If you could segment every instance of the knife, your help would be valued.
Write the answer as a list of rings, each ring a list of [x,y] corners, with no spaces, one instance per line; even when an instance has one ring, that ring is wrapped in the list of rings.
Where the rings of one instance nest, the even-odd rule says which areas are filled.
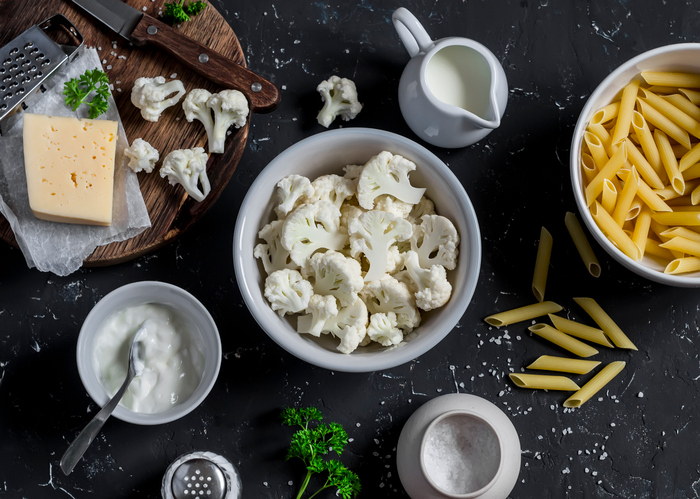
[[[265,113],[274,110],[280,102],[281,97],[279,91],[275,85],[234,61],[183,35],[166,24],[128,5],[120,0],[72,0],[74,4],[80,7],[110,29],[136,45],[141,46],[151,44],[168,53],[205,78],[223,87],[237,89],[247,96],[251,112]]]

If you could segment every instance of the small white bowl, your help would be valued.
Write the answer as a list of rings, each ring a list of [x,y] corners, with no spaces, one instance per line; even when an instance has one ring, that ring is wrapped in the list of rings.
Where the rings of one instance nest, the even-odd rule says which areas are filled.
[[[144,425],[154,425],[166,423],[179,419],[194,410],[206,397],[216,381],[220,367],[222,354],[221,342],[216,324],[207,310],[196,298],[186,291],[174,285],[156,281],[143,281],[122,286],[108,294],[97,303],[85,319],[78,338],[76,358],[80,377],[89,395],[102,408],[110,398],[104,390],[94,369],[93,357],[95,336],[103,322],[114,313],[125,308],[141,304],[154,303],[166,305],[179,312],[183,321],[187,324],[193,337],[201,347],[205,360],[205,365],[199,385],[187,400],[160,413],[150,414],[134,412],[118,404],[112,416],[127,422]]]
[[[574,131],[570,153],[570,166],[573,191],[580,214],[589,230],[604,250],[625,267],[637,274],[653,281],[668,285],[682,287],[700,287],[700,272],[678,275],[664,274],[662,265],[647,256],[640,262],[636,262],[625,255],[603,234],[594,221],[586,204],[580,162],[583,135],[591,118],[596,111],[613,101],[623,88],[640,72],[649,70],[700,73],[700,43],[686,43],[660,47],[641,54],[623,64],[610,74],[596,89],[590,96],[579,117]]]
[[[327,369],[348,372],[368,372],[390,368],[407,362],[418,357],[432,348],[452,330],[464,313],[471,300],[479,275],[481,256],[481,243],[477,219],[472,204],[458,179],[442,161],[424,147],[399,135],[375,129],[351,128],[323,132],[303,140],[284,151],[268,164],[251,186],[241,206],[235,228],[233,246],[235,272],[241,293],[249,310],[262,329],[280,346],[302,360]],[[287,316],[283,318],[273,311],[263,294],[265,277],[264,270],[252,253],[258,241],[257,232],[274,217],[273,209],[276,200],[275,187],[278,181],[291,174],[298,174],[313,179],[321,175],[333,173],[343,175],[342,167],[349,164],[363,164],[383,150],[401,155],[415,162],[419,167],[410,175],[413,185],[427,188],[426,195],[434,202],[437,213],[451,219],[460,234],[459,261],[456,269],[447,273],[453,288],[452,297],[444,307],[430,312],[421,312],[423,323],[410,334],[410,340],[397,347],[386,348],[376,344],[359,348],[349,356],[336,350],[339,340],[325,334],[319,338],[298,334]]]

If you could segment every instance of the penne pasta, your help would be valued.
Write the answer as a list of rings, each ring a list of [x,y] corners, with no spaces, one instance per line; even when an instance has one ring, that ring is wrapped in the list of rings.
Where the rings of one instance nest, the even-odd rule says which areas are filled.
[[[589,272],[592,276],[598,278],[601,274],[601,267],[585,234],[575,214],[567,212],[565,216],[565,224],[570,235],[583,262]]]
[[[679,165],[679,170],[682,172],[695,165],[700,161],[700,142],[690,149],[680,158]]]
[[[668,86],[663,86],[656,85],[649,87],[648,90],[657,94],[673,94],[677,92],[678,90],[677,88]]]
[[[645,99],[641,98],[637,98],[637,103],[643,116],[647,122],[656,127],[660,128],[671,138],[688,149],[690,149],[691,145],[690,138],[688,132],[670,120],[655,108]]]
[[[696,211],[692,212],[674,212],[652,213],[652,219],[661,224],[669,226],[700,226],[700,211]]]
[[[598,353],[598,350],[562,332],[547,324],[539,323],[528,328],[532,333],[563,348],[580,357],[589,357]]]
[[[656,129],[653,136],[660,158],[672,188],[677,194],[682,195],[685,189],[685,180],[681,174],[678,164],[667,136],[663,131]]]
[[[637,194],[641,200],[655,212],[669,212],[673,210],[645,183],[643,179],[640,179],[638,187]]]
[[[631,164],[636,167],[641,177],[653,188],[663,188],[664,184],[655,170],[650,163],[646,160],[644,156],[629,138],[625,139],[627,150],[627,156]]]
[[[573,380],[564,376],[525,374],[510,373],[509,377],[518,387],[523,388],[566,391],[576,391],[581,389]]]
[[[691,204],[694,206],[699,204],[700,202],[700,187],[696,187],[691,193]]]
[[[526,368],[528,369],[545,370],[549,371],[564,372],[578,374],[587,374],[601,363],[598,361],[594,361],[561,357],[542,355]]]
[[[615,361],[607,365],[578,391],[566,400],[563,405],[568,408],[580,407],[582,405],[605,386],[625,368],[627,362],[621,361]]]
[[[506,326],[515,323],[532,319],[560,311],[563,308],[556,303],[549,301],[542,302],[494,314],[484,319],[488,324],[497,327]]]
[[[617,192],[616,188],[612,181],[605,179],[602,194],[602,201],[601,203],[604,209],[610,213],[614,210],[615,204],[616,204]]]
[[[596,175],[598,171],[594,161],[592,157],[587,153],[583,153],[582,156],[581,166],[585,177],[586,177],[587,182],[590,182]]]
[[[608,157],[612,155],[614,151],[611,146],[612,146],[612,139],[608,131],[602,124],[598,123],[589,123],[588,128],[588,132],[594,135],[599,139],[603,146]]]
[[[597,201],[591,207],[591,214],[601,230],[622,252],[635,261],[638,261],[641,257],[639,250],[629,237],[607,212],[603,208]]]
[[[594,328],[581,323],[560,317],[553,314],[547,314],[557,330],[578,338],[605,346],[610,348],[614,348],[614,345],[610,342],[601,329]]]
[[[700,123],[686,114],[670,102],[645,89],[640,89],[639,93],[648,100],[650,104],[660,112],[667,118],[695,137],[700,137]]]
[[[648,238],[646,241],[645,250],[645,254],[650,255],[669,261],[673,260],[675,257],[669,250],[660,247],[660,243],[652,239]]]
[[[584,132],[584,140],[588,147],[590,154],[599,170],[602,170],[607,163],[609,158],[601,140],[594,134],[590,132]]]
[[[542,226],[540,236],[532,284],[532,289],[536,299],[540,302],[544,301],[544,296],[552,248],[553,240],[551,234]]]
[[[700,75],[684,73],[673,72],[643,71],[641,74],[642,78],[650,85],[666,86],[671,87],[681,87],[700,88]]]
[[[612,143],[615,144],[629,135],[630,126],[636,100],[640,83],[638,80],[634,80],[627,85],[623,90],[622,94],[616,123],[612,135]]]
[[[642,205],[643,205],[639,199],[639,198],[634,197],[636,198],[633,200],[627,215],[626,214],[625,220],[628,221],[632,220],[637,217],[641,209]]]
[[[626,144],[622,143],[618,149],[604,166],[591,181],[586,188],[586,198],[589,207],[601,193],[605,179],[610,179],[615,176],[625,162],[627,157],[626,150]]]
[[[580,305],[604,332],[616,347],[628,349],[637,350],[637,348],[622,331],[614,321],[593,298],[584,298],[580,297],[573,300]]]
[[[678,236],[698,242],[700,242],[700,234],[684,227],[675,227],[662,231],[660,235],[670,239]]]
[[[664,273],[674,275],[685,273],[692,272],[700,271],[700,258],[694,257],[683,257],[685,258],[680,258],[670,261],[664,270]]]
[[[686,147],[680,144],[672,144],[672,148],[677,159],[681,159],[679,158],[688,151],[689,147]]]
[[[685,237],[676,236],[661,244],[660,247],[665,248],[671,251],[675,251],[690,255],[697,257],[700,257],[700,242],[685,238]]]
[[[620,106],[620,102],[616,101],[595,112],[591,119],[591,123],[596,124],[603,124],[610,121],[618,116]]]
[[[681,172],[683,177],[686,181],[695,179],[700,178],[700,163],[696,163],[685,170],[685,171]]]
[[[684,95],[694,104],[700,104],[700,91],[682,88],[679,88],[679,91]]]
[[[672,104],[686,114],[695,120],[700,122],[700,108],[689,100],[686,96],[674,92],[670,95],[663,96],[663,99]],[[654,90],[648,89],[652,91]]]
[[[638,247],[642,256],[644,255],[650,227],[651,219],[651,213],[648,207],[644,206],[640,212],[634,227],[632,238],[633,243]]]
[[[663,166],[661,162],[660,154],[658,150],[650,129],[648,125],[641,114],[636,109],[633,113],[632,122],[633,129],[643,151],[646,159],[663,182],[662,174],[663,172]]]

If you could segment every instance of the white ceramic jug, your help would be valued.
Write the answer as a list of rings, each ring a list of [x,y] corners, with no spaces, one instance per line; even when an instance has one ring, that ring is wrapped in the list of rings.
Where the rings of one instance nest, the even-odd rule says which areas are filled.
[[[440,147],[453,148],[464,147],[475,143],[499,126],[507,104],[508,88],[504,70],[491,51],[481,44],[467,38],[451,37],[433,41],[413,14],[405,8],[398,8],[392,17],[395,28],[411,58],[402,75],[399,85],[399,103],[404,119],[413,131],[426,142]]]

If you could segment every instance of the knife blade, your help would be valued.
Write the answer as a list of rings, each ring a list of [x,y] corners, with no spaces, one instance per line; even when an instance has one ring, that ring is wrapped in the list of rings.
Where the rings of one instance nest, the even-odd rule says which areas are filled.
[[[248,99],[251,112],[263,113],[273,111],[279,104],[281,96],[276,86],[267,80],[232,60],[180,33],[168,25],[128,5],[120,0],[72,0],[72,2],[110,29],[136,45],[152,45],[170,54],[185,65],[205,78],[223,87],[236,89],[242,92]]]

